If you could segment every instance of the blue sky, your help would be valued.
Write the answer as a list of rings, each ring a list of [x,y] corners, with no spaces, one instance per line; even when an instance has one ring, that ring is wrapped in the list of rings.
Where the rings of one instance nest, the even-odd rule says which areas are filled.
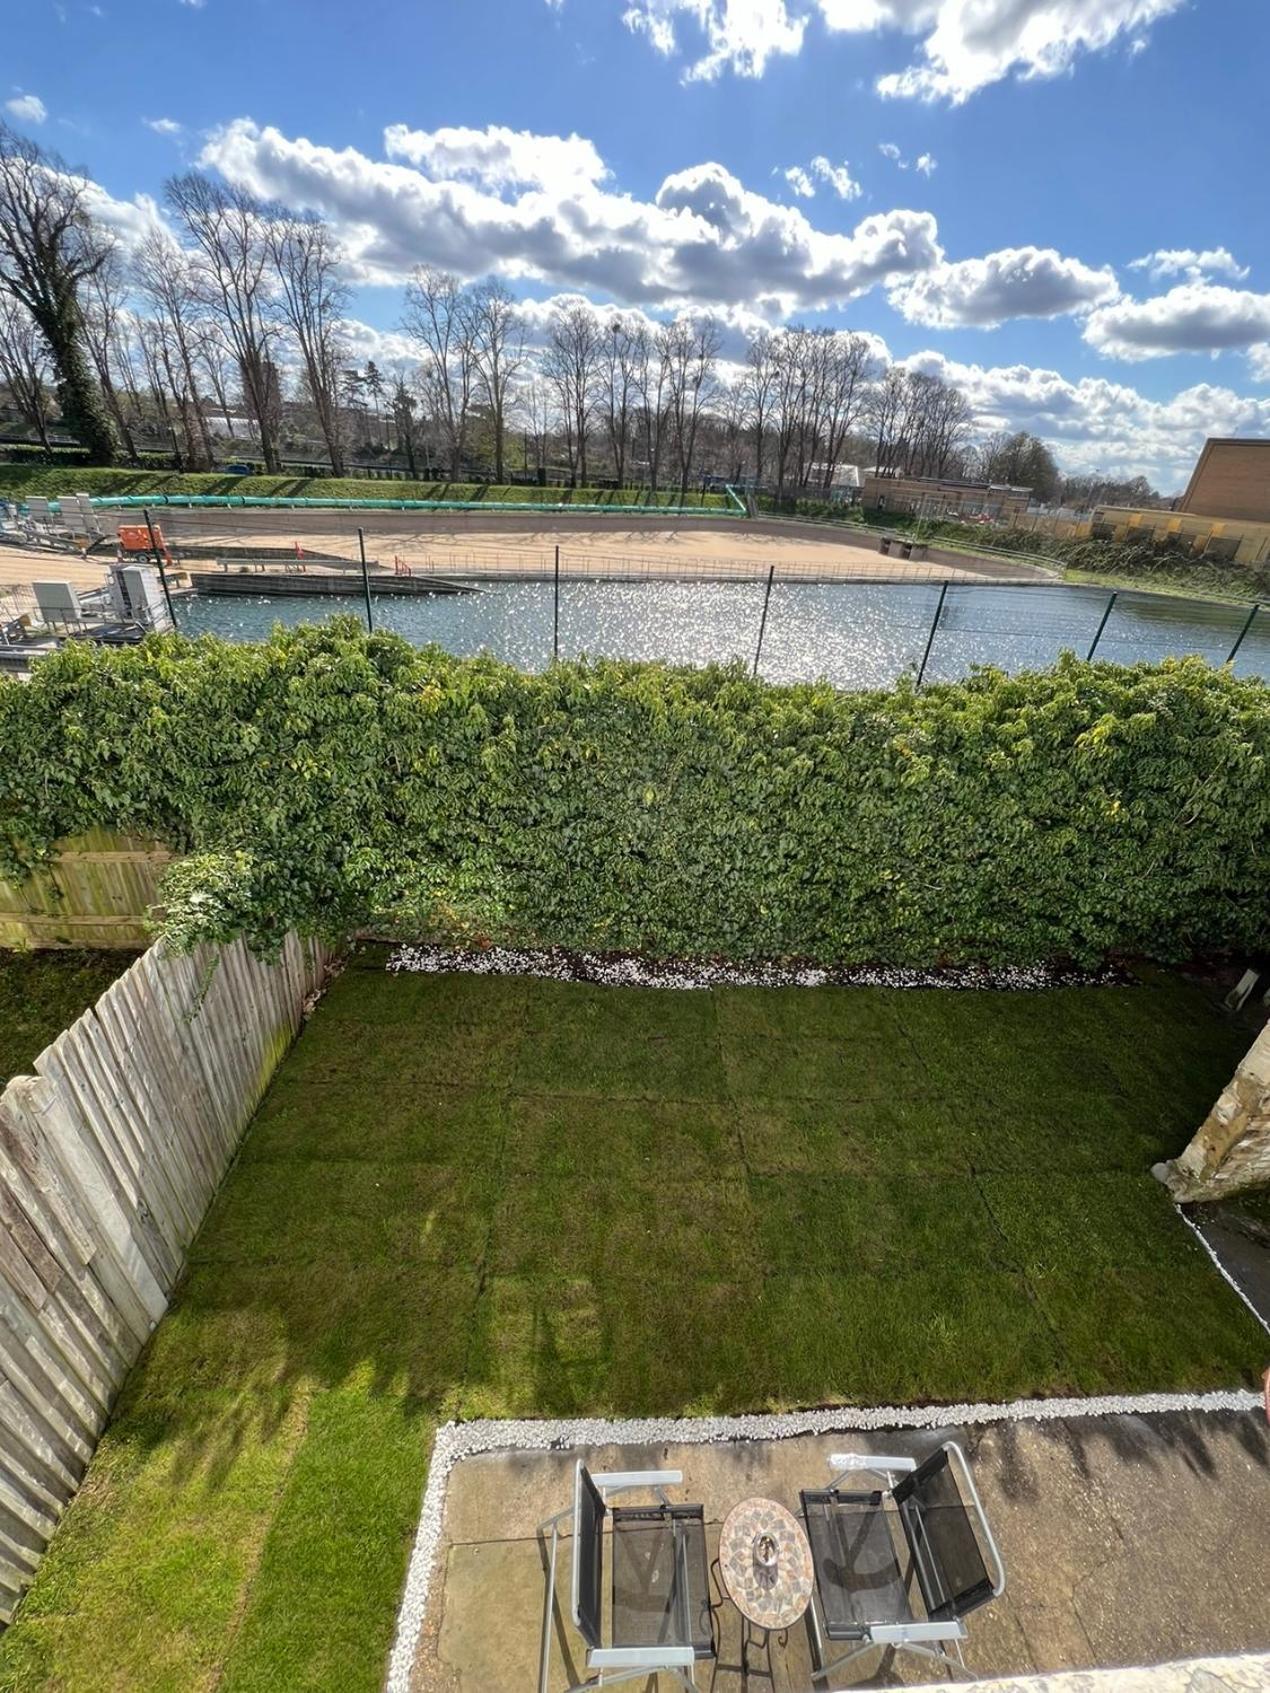
[[[254,0],[30,0],[7,18],[4,102],[11,122],[89,169],[103,189],[102,209],[127,239],[153,217],[166,174],[198,160],[252,187],[326,212],[349,247],[359,346],[392,360],[402,281],[413,263],[432,262],[473,275],[496,271],[529,301],[577,292],[657,314],[712,309],[728,324],[730,351],[762,320],[837,323],[878,336],[890,356],[948,373],[970,392],[984,427],[1033,427],[1072,469],[1140,470],[1178,487],[1205,433],[1270,433],[1270,230],[1266,218],[1265,70],[1270,61],[1270,9],[1265,0],[464,0],[463,4]]]

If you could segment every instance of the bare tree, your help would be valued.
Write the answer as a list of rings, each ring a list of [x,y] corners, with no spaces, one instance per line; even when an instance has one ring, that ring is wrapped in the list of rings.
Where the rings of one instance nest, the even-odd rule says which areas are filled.
[[[331,461],[333,476],[344,476],[346,468],[339,394],[341,367],[347,354],[342,325],[351,294],[340,276],[341,252],[330,230],[320,219],[279,209],[268,221],[266,239],[277,278],[281,313],[299,351],[318,426]]]
[[[664,338],[661,334],[653,335],[641,324],[635,339],[634,356],[638,397],[638,412],[650,494],[655,497],[658,491],[668,425],[669,368]]]
[[[908,371],[892,364],[870,392],[866,415],[875,439],[875,466],[882,474],[904,468],[900,461],[903,450],[903,420],[908,402]]]
[[[544,375],[532,366],[528,379],[520,387],[520,401],[528,427],[525,445],[525,463],[528,470],[530,457],[529,444],[532,440],[535,466],[540,476],[545,469],[552,400],[551,387]]]
[[[279,326],[275,274],[271,264],[267,209],[244,189],[216,182],[201,173],[191,172],[171,179],[166,186],[166,201],[185,229],[197,250],[195,272],[201,294],[218,314],[238,370],[247,407],[256,424],[266,471],[276,475],[281,468],[276,439],[278,404],[277,379],[270,352]]]
[[[640,358],[642,325],[615,314],[605,326],[599,363],[599,403],[609,441],[615,476],[619,486],[625,483],[628,452],[640,399]]]
[[[754,473],[756,485],[763,483],[764,447],[769,424],[777,373],[771,333],[763,329],[750,338],[747,346],[744,391],[749,416],[754,432]]]
[[[577,485],[587,486],[587,444],[597,396],[601,337],[596,315],[589,304],[579,302],[569,306],[558,306],[551,314],[546,352],[543,363],[544,372],[554,391],[558,402],[572,478]]]
[[[977,456],[978,472],[984,481],[1029,487],[1041,502],[1050,502],[1060,490],[1060,476],[1050,449],[1036,436],[1023,431],[1013,432],[1002,431],[989,437],[980,445]]]
[[[195,319],[192,331],[195,365],[195,369],[203,374],[223,420],[227,438],[234,435],[234,419],[231,409],[228,374],[232,366],[232,352],[221,324],[213,317]]]
[[[466,456],[474,385],[477,374],[469,301],[456,276],[428,267],[418,267],[407,285],[403,328],[418,344],[422,358],[420,378],[429,404],[441,428],[451,480],[459,480]]]
[[[847,332],[840,332],[833,335],[828,351],[829,363],[829,383],[826,403],[823,489],[831,488],[834,470],[840,461],[848,439],[861,421],[867,399],[867,385],[873,357],[869,344],[863,337]]]
[[[213,447],[205,413],[199,399],[197,374],[202,331],[197,293],[189,257],[164,231],[156,229],[148,235],[136,253],[132,269],[133,285],[148,306],[156,330],[162,342],[161,364],[167,372],[184,433],[186,462],[193,469],[209,469],[213,460]]]
[[[418,476],[416,446],[418,401],[407,385],[403,376],[399,375],[391,395],[391,409],[398,446],[405,452],[409,474],[412,479]]]
[[[489,411],[494,438],[494,482],[502,484],[505,472],[505,443],[509,398],[525,358],[525,339],[523,322],[514,298],[498,279],[487,279],[469,292],[468,313],[473,357],[480,388]]]
[[[95,369],[99,386],[127,455],[136,461],[137,447],[116,386],[116,373],[126,387],[129,373],[126,352],[121,344],[127,319],[127,293],[125,268],[117,247],[111,247],[103,262],[85,282],[81,304],[84,329],[84,339]]]
[[[30,427],[34,429],[46,452],[52,451],[49,431],[51,395],[48,379],[51,363],[47,345],[26,308],[10,295],[0,292],[0,376],[15,408]]]
[[[0,122],[0,287],[27,310],[45,340],[55,369],[62,418],[97,464],[112,465],[117,455],[116,437],[84,347],[82,288],[106,262],[112,246],[89,215],[87,178],[70,172],[59,158]]]
[[[695,453],[698,429],[703,408],[713,396],[715,368],[722,335],[713,319],[706,317],[696,320],[679,319],[667,326],[658,337],[663,346],[668,378],[668,400],[679,467],[680,498],[686,498]]]

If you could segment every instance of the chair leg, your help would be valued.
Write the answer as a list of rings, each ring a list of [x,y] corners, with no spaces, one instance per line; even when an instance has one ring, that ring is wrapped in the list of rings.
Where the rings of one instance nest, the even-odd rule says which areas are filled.
[[[547,1693],[550,1667],[551,1628],[555,1606],[555,1579],[559,1538],[558,1522],[553,1521],[551,1525],[550,1553],[545,1579],[544,1605],[540,1643],[539,1693]]]

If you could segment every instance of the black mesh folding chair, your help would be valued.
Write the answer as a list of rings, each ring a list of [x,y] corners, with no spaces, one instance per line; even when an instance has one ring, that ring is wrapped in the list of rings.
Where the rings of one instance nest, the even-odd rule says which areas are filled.
[[[814,1559],[816,1588],[810,1615],[817,1665],[812,1681],[823,1681],[850,1661],[878,1647],[917,1653],[964,1671],[961,1643],[968,1636],[963,1617],[1005,1590],[1004,1569],[964,1455],[958,1444],[949,1441],[919,1465],[911,1458],[850,1454],[831,1456],[831,1475],[862,1472],[885,1481],[885,1488],[848,1492],[837,1485],[801,1492],[802,1508]],[[847,1644],[849,1649],[830,1661],[826,1659],[826,1644]],[[914,1610],[914,1580],[922,1609]]]
[[[678,1470],[591,1473],[577,1461],[573,1505],[541,1526],[550,1539],[540,1658],[539,1693],[548,1693],[557,1557],[562,1524],[571,1517],[573,1542],[571,1616],[586,1646],[587,1679],[573,1684],[567,1693],[667,1674],[695,1693],[694,1664],[714,1658],[703,1506],[670,1503],[663,1488],[683,1481]],[[608,1646],[603,1645],[605,1521],[610,1524],[611,1590]],[[653,1492],[658,1502],[651,1506],[619,1506],[609,1503],[615,1494],[632,1491]]]

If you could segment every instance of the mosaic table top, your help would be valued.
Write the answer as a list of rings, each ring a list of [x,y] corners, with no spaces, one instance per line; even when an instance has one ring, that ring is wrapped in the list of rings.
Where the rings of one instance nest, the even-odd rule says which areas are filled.
[[[803,1527],[785,1506],[766,1498],[754,1497],[739,1502],[727,1515],[720,1532],[719,1555],[723,1584],[742,1615],[761,1628],[778,1631],[789,1627],[805,1614],[814,1586],[814,1567],[810,1546]],[[757,1548],[772,1560],[767,1567],[756,1555]]]

